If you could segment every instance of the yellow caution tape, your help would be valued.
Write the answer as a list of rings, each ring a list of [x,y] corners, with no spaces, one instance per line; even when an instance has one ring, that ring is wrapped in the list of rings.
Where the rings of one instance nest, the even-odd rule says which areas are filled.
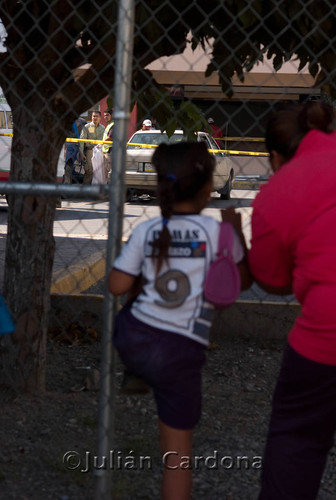
[[[84,143],[101,144],[113,144],[113,141],[92,140],[86,139],[68,138],[66,138],[66,142],[74,143],[78,143],[80,142]]]
[[[236,150],[214,149],[209,149],[209,152],[216,153],[222,152],[234,155],[257,156],[268,157],[269,153],[264,152],[260,152],[242,151]],[[113,141],[106,141],[92,140],[84,139],[70,138],[66,138],[66,142],[75,143],[82,142],[86,143],[101,144],[109,144],[109,145],[113,144]],[[127,146],[133,146],[141,148],[155,148],[159,146],[157,145],[143,144],[137,143],[126,143]],[[13,136],[13,134],[4,133],[0,133],[0,136]]]
[[[209,149],[208,151],[212,153],[221,153],[219,152],[228,153],[234,155],[259,156],[269,156],[269,153],[263,152],[239,151],[237,150],[213,149]],[[135,143],[127,143],[127,145],[135,146],[141,148],[154,148],[158,147],[158,145],[154,145]]]
[[[135,143],[131,142],[133,143],[128,143],[125,145],[130,146],[135,146],[137,147],[146,149],[147,148],[157,148],[158,146],[159,145],[145,144],[139,143]]]
[[[261,138],[241,137],[219,137],[213,139],[223,141],[240,142],[265,142],[265,139]],[[66,142],[84,142],[100,144],[112,144],[113,141],[104,141],[74,138],[66,138]],[[1,133],[0,131],[0,136],[8,136],[12,137],[14,135],[11,133]]]
[[[101,144],[111,144],[114,142],[112,141],[91,140],[87,139],[71,138],[66,138],[65,140],[66,142],[75,143],[82,142],[86,143]],[[6,136],[13,137],[13,134],[8,133],[4,133],[0,132],[0,136]]]
[[[265,142],[265,139],[261,138],[243,137],[217,137],[219,138],[214,137],[215,140],[225,141],[238,142]],[[103,141],[84,139],[70,138],[66,138],[66,142],[90,142],[88,143],[110,144],[113,142],[111,141]],[[0,131],[0,136],[8,136],[12,137],[14,135],[11,133],[1,133]]]

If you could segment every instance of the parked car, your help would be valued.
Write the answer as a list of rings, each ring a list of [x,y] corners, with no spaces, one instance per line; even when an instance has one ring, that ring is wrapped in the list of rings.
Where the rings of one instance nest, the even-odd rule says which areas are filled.
[[[141,194],[149,194],[155,192],[157,183],[155,170],[151,162],[152,157],[154,150],[153,146],[158,145],[163,142],[170,143],[174,143],[187,140],[182,130],[176,130],[170,138],[166,133],[159,130],[141,130],[134,133],[130,139],[127,146],[126,157],[125,182],[128,193],[140,195]],[[195,136],[196,141],[205,141],[208,147],[216,159],[216,167],[214,177],[214,191],[217,191],[222,199],[229,199],[232,188],[232,183],[234,174],[232,162],[229,155],[218,151],[218,146],[212,137],[207,132],[198,132]]]
[[[13,123],[11,109],[7,103],[0,102],[0,181],[7,181],[9,177],[10,167],[10,160],[12,137],[9,135],[13,133]]]
[[[0,181],[8,181],[10,173],[11,152],[13,128],[13,122],[11,108],[6,102],[0,102]],[[61,182],[64,177],[64,168],[66,163],[70,162],[71,167],[72,166],[79,150],[79,143],[65,143],[59,155],[57,169],[57,182]],[[82,128],[87,122],[83,117],[79,117],[76,121],[76,132],[69,133],[69,137],[79,137]],[[74,168],[72,175],[72,182],[77,183],[82,182],[82,176],[79,169]]]

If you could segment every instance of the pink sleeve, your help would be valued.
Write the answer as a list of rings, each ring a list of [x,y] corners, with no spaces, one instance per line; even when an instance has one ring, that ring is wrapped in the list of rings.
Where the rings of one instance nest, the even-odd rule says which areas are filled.
[[[282,287],[291,284],[292,280],[292,269],[293,265],[292,258],[288,248],[283,245],[278,231],[270,226],[262,216],[258,212],[254,211],[252,217],[252,233],[251,248],[248,256],[249,264],[251,272],[257,280],[271,286],[278,287]]]

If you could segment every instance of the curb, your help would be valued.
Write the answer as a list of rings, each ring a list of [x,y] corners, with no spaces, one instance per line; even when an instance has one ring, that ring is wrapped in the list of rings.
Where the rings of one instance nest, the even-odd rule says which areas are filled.
[[[265,184],[258,181],[239,181],[234,180],[232,184],[232,189],[237,190],[259,190],[261,185],[263,184]]]
[[[92,286],[105,276],[106,264],[106,255],[105,251],[99,251],[77,263],[57,271],[53,275],[53,283],[50,290],[50,294],[78,294],[86,290]]]
[[[232,186],[233,189],[237,189],[237,190],[241,189],[246,190],[259,190],[262,185],[267,183],[269,177],[267,176],[236,176],[233,181]]]

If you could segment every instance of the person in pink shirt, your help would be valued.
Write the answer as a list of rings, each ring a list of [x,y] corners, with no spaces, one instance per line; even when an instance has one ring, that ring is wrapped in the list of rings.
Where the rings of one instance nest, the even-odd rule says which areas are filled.
[[[267,292],[279,294],[294,294],[301,305],[301,311],[289,335],[273,397],[272,410],[265,452],[259,500],[316,500],[329,450],[332,446],[336,427],[336,233],[334,226],[336,219],[336,150],[335,115],[332,107],[323,103],[311,102],[303,105],[293,105],[274,114],[269,123],[266,134],[266,144],[274,174],[266,185],[262,187],[253,204],[251,249],[249,253],[250,269],[257,283]]]

